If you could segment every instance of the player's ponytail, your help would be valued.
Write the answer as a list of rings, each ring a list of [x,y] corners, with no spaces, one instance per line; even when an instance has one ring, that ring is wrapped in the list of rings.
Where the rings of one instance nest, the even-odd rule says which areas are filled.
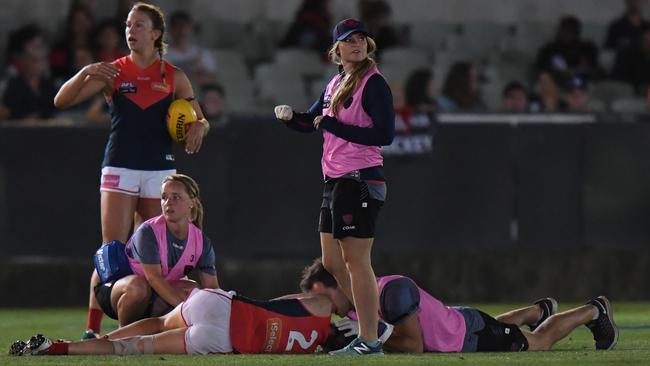
[[[186,192],[192,200],[193,198],[195,202],[191,210],[191,215],[190,219],[195,226],[202,230],[202,223],[204,215],[203,208],[200,196],[200,192],[199,187],[195,180],[187,175],[181,174],[174,174],[168,176],[163,180],[163,184],[170,181],[173,181],[182,183],[184,187]]]
[[[167,84],[166,79],[165,67],[163,60],[163,56],[166,51],[167,45],[164,40],[166,26],[163,12],[160,8],[154,5],[141,2],[137,2],[132,8],[132,11],[140,11],[146,13],[152,21],[152,28],[161,32],[161,36],[154,41],[154,46],[156,49],[160,59],[160,70],[163,84]]]
[[[331,108],[335,117],[337,116],[338,108],[342,105],[353,95],[361,80],[376,64],[374,57],[374,54],[377,48],[375,41],[370,37],[367,36],[367,58],[364,60],[357,63],[353,71],[348,74],[343,74],[334,94],[332,97]],[[336,41],[329,51],[328,55],[331,61],[339,66],[339,68],[342,72],[342,64],[338,48],[340,41]]]

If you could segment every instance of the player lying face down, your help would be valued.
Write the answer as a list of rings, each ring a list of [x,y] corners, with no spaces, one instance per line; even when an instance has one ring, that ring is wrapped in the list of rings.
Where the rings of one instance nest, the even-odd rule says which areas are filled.
[[[219,289],[195,289],[186,301],[177,306],[173,311],[161,317],[144,319],[121,328],[98,339],[77,342],[53,341],[39,334],[26,341],[16,341],[10,348],[10,354],[16,356],[45,355],[105,355],[109,354],[126,355],[153,354],[220,354],[233,353],[250,354],[273,353],[312,353],[327,339],[330,328],[330,314],[337,309],[326,296],[314,294],[304,294],[268,301],[257,301]]]
[[[538,351],[549,350],[555,343],[568,335],[578,326],[585,325],[592,331],[596,349],[609,350],[616,345],[618,338],[618,329],[614,323],[611,305],[606,297],[600,296],[591,300],[582,306],[557,314],[557,302],[551,298],[540,299],[530,306],[505,313],[494,318],[476,309],[465,307],[449,307],[420,288],[409,278],[397,275],[377,277],[379,293],[379,315],[382,321],[395,328],[384,344],[384,349],[390,352],[471,352]],[[358,324],[352,304],[346,299],[333,276],[326,271],[319,257],[311,266],[305,268],[300,285],[303,291],[327,296],[333,304],[332,310],[338,315],[350,317],[336,322],[338,334],[329,338],[325,348],[335,349],[349,342],[358,332]],[[531,331],[525,331],[518,328],[526,324]]]

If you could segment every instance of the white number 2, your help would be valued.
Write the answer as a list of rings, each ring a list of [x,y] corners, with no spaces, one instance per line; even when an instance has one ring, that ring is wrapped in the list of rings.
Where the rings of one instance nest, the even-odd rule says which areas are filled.
[[[290,331],[289,334],[285,351],[289,351],[293,348],[294,339],[299,344],[302,349],[309,349],[317,339],[319,333],[315,330],[312,330],[311,337],[309,341],[306,340],[304,335],[297,331]]]

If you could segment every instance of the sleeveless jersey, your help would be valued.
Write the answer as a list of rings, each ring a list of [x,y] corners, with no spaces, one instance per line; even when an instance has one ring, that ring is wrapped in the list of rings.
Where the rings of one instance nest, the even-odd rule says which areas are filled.
[[[460,312],[453,308],[446,306],[440,301],[436,299],[425,291],[418,287],[420,298],[419,308],[417,312],[417,316],[421,327],[424,346],[424,350],[430,352],[461,352],[466,331],[464,318]],[[377,279],[379,293],[381,294],[384,288],[390,281],[405,277],[397,275],[382,276]]]
[[[184,277],[189,270],[195,268],[202,254],[203,248],[203,234],[194,224],[190,223],[188,237],[183,253],[176,264],[170,269],[168,266],[167,254],[168,248],[166,222],[163,215],[145,221],[142,225],[149,225],[153,230],[157,242],[160,255],[161,274],[167,281],[178,280]],[[143,276],[144,271],[141,264],[129,255],[132,244],[130,239],[126,249],[131,268],[135,274]]]
[[[174,88],[174,66],[165,62],[166,85],[163,83],[159,60],[143,70],[133,62],[128,55],[112,62],[120,69],[120,74],[115,78],[112,95],[108,101],[111,118],[111,127],[102,165],[139,170],[163,170],[174,169],[174,159],[172,141],[167,131],[166,124],[167,109],[173,100]]]
[[[273,353],[312,353],[319,344],[323,344],[328,337],[330,322],[330,316],[322,317],[311,314],[298,299],[277,300],[269,301],[258,301],[239,296],[234,296],[232,302],[230,324],[230,335],[233,348],[236,352],[244,354]]]
[[[370,167],[383,165],[380,146],[368,146],[347,141],[323,129],[324,142],[323,147],[323,154],[321,162],[324,176],[332,178],[338,178],[352,171]],[[340,123],[362,127],[372,127],[372,118],[363,110],[362,102],[363,90],[369,78],[375,74],[380,74],[375,66],[361,80],[351,99],[351,104],[346,108],[342,105],[337,112],[337,118]],[[334,116],[334,112],[330,107],[332,98],[341,79],[341,75],[336,75],[329,83],[326,88],[323,104],[323,115]]]

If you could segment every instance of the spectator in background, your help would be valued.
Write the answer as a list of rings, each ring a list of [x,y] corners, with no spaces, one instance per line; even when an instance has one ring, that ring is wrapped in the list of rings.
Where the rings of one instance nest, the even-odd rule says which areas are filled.
[[[389,83],[392,96],[394,112],[395,112],[395,132],[410,132],[410,120],[413,114],[413,110],[406,104],[406,99],[404,89],[401,83],[397,81],[393,81]]]
[[[404,34],[394,27],[391,23],[391,18],[392,10],[388,2],[381,0],[360,0],[359,5],[359,11],[361,19],[366,25],[369,32],[375,38],[379,50],[403,45],[407,43]]]
[[[538,51],[536,64],[538,72],[542,70],[550,70],[557,73],[584,75],[591,79],[601,78],[605,73],[598,63],[598,49],[594,43],[581,40],[581,23],[579,19],[570,15],[562,18],[558,24],[557,31],[555,38]]]
[[[206,84],[201,87],[201,106],[205,116],[213,125],[222,126],[228,122],[228,118],[225,112],[225,97],[226,97],[224,88],[219,83],[209,83],[211,84]]]
[[[14,49],[12,55],[13,65],[16,70],[16,74],[9,78],[2,101],[5,117],[12,119],[41,118],[46,119],[54,116],[54,108],[52,101],[54,94],[54,85],[48,74],[48,49],[41,29],[37,25],[31,24],[22,27],[10,34],[10,43]]]
[[[216,81],[217,63],[213,54],[207,49],[196,44],[193,39],[197,27],[189,13],[182,11],[177,11],[172,13],[169,19],[169,25],[170,43],[168,47],[166,57],[168,61],[185,71],[190,79],[199,85]]]
[[[589,88],[588,84],[586,80],[577,76],[570,79],[567,86],[566,95],[566,100],[568,111],[573,112],[582,113],[589,112],[588,108],[588,104],[590,97],[589,92]]]
[[[105,99],[100,96],[96,96],[64,111],[59,112],[59,115],[78,119],[92,123],[110,123],[110,117]],[[74,50],[73,65],[72,72],[75,73],[79,71],[85,66],[95,62],[93,52],[89,47],[79,46]]]
[[[331,44],[331,21],[330,0],[303,0],[302,4],[296,13],[293,21],[283,41],[281,42],[280,47],[296,47],[310,49],[319,52],[325,58]]]
[[[91,37],[95,24],[95,20],[89,9],[82,6],[78,5],[70,8],[66,21],[64,32],[54,44],[49,56],[49,59],[52,75],[55,80],[61,80],[69,78],[76,72],[73,67],[74,61],[74,54],[79,47],[92,47],[91,42]]]
[[[113,20],[121,23],[127,18],[129,13],[133,7],[136,1],[134,0],[117,0],[116,3],[115,14]]]
[[[646,4],[647,0],[624,0],[625,4],[625,12],[618,18],[612,21],[609,25],[604,47],[618,51],[626,48],[630,46],[638,44],[644,29],[650,26],[649,22],[643,18],[643,8]]]
[[[563,74],[555,73],[548,71],[543,71],[538,74],[535,87],[536,93],[531,99],[530,105],[532,112],[549,112],[547,113],[565,112],[568,110],[568,106],[565,100],[562,98],[560,84],[562,86]]]
[[[409,118],[405,119],[404,123],[407,131],[414,129],[430,127],[432,123],[433,113],[437,111],[436,96],[433,71],[428,68],[421,68],[413,71],[407,78],[404,89],[405,103],[405,109],[410,112]]]
[[[447,75],[443,86],[442,95],[437,98],[438,105],[441,111],[446,112],[458,112],[481,111],[486,109],[481,99],[478,84],[478,75],[476,67],[471,62],[456,62],[451,67]]]
[[[650,25],[643,30],[640,38],[637,43],[629,46],[619,51],[612,72],[612,77],[619,80],[627,82],[633,85],[638,94],[645,96],[650,82]]]
[[[502,111],[508,113],[525,113],[529,112],[529,102],[528,93],[523,84],[517,81],[512,81],[505,86],[502,93]]]
[[[112,62],[112,61],[128,54],[127,50],[122,47],[122,41],[121,43],[123,29],[121,23],[118,23],[112,20],[104,20],[96,28],[93,33],[92,43],[94,52],[94,57],[95,61],[106,62]],[[81,65],[85,66],[86,64]]]

